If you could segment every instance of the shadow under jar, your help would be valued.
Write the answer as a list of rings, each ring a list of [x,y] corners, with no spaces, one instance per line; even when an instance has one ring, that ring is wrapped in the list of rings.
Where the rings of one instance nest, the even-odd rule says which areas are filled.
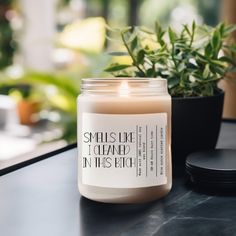
[[[160,198],[164,196],[170,191],[172,183],[171,150],[171,98],[167,90],[167,83],[165,79],[149,78],[111,78],[109,79],[83,79],[81,86],[82,92],[77,101],[78,107],[78,152],[79,158],[78,179],[79,191],[85,197],[92,200],[109,203],[142,203],[152,201]]]

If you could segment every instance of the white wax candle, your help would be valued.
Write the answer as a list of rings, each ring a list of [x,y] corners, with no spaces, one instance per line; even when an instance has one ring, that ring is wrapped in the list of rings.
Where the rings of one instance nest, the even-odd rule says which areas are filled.
[[[78,98],[78,141],[79,163],[79,189],[82,195],[93,200],[104,202],[119,203],[130,203],[145,202],[157,199],[167,194],[170,190],[172,181],[171,168],[171,151],[170,147],[171,139],[171,133],[170,129],[171,119],[171,99],[167,91],[167,85],[165,80],[157,79],[144,79],[118,78],[116,79],[84,79],[82,85],[82,93]]]

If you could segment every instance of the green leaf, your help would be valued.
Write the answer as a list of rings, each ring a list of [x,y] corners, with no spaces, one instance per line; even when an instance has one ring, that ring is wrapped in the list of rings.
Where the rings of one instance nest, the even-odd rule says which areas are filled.
[[[168,32],[169,38],[171,43],[174,44],[175,40],[176,37],[174,32],[171,27],[168,28]]]
[[[182,62],[178,64],[178,71],[180,72],[184,70],[185,69],[186,69],[185,63],[183,62]]]
[[[224,38],[225,26],[224,22],[222,22],[218,24],[217,27],[219,30],[219,32],[222,38],[223,36]]]
[[[194,20],[192,23],[192,32],[193,34],[196,28],[196,22]]]
[[[205,79],[209,77],[210,73],[209,65],[208,63],[205,67],[204,71],[203,72],[203,78]]]
[[[130,41],[130,48],[133,52],[135,50],[138,44],[138,40],[137,35],[131,40],[133,41]]]
[[[225,35],[223,36],[226,36],[230,34],[236,30],[236,24],[232,24],[234,25],[230,25],[226,27],[224,31]]]
[[[183,26],[188,35],[191,36],[191,33],[187,25],[188,24],[184,24]]]
[[[211,42],[212,47],[213,51],[217,53],[220,47],[221,43],[221,37],[219,31],[216,29],[213,34],[213,36]]]
[[[132,75],[128,74],[123,74],[125,73],[116,75],[116,77],[132,77]]]
[[[131,65],[119,64],[113,64],[109,66],[109,67],[104,70],[104,71],[109,72],[115,72],[123,70],[128,68],[132,66]]]
[[[149,68],[146,72],[146,76],[151,78],[155,76],[155,70],[153,68]]]
[[[165,45],[165,43],[163,39],[163,37],[165,33],[165,32],[162,28],[158,22],[155,22],[155,30],[158,43],[160,43],[161,46]]]
[[[111,52],[107,54],[110,54],[108,55],[115,56],[125,56],[130,55],[126,52]]]
[[[235,61],[233,59],[226,56],[223,56],[217,59],[221,60],[219,61],[225,62],[230,64],[235,65]]]
[[[206,45],[208,46],[205,47],[205,55],[207,58],[211,56],[212,52],[212,46],[210,43]]]
[[[219,60],[209,60],[208,62],[213,65],[216,66],[220,67],[218,66],[222,67],[225,67],[225,63],[223,61]]]
[[[165,53],[163,52],[168,53],[166,52],[167,50],[167,45],[165,43],[159,50],[159,52],[162,52]]]
[[[179,84],[180,80],[180,78],[179,78],[175,76],[176,77],[172,77],[168,79],[168,86],[170,89],[175,87]]]
[[[210,65],[211,71],[215,74],[213,75],[218,76],[218,74],[222,76],[223,75],[225,74],[226,70],[220,67],[217,67],[213,65]]]
[[[145,52],[142,48],[139,52],[138,50],[137,58],[136,62],[139,64],[142,64],[144,60]]]
[[[127,37],[127,42],[128,44],[132,43],[133,39],[134,41],[136,37],[137,39],[137,32],[135,31],[132,32],[131,30],[125,33]]]
[[[135,71],[135,76],[138,77],[146,77],[144,73],[140,71]]]

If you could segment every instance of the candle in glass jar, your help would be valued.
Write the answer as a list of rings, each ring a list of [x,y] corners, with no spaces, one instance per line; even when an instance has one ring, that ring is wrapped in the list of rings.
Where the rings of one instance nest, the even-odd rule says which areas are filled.
[[[79,191],[85,197],[96,201],[114,203],[138,203],[151,201],[163,197],[170,191],[172,182],[171,163],[171,98],[167,90],[167,83],[165,79],[149,78],[113,78],[111,79],[83,79],[81,87],[82,92],[78,99],[78,152],[79,158],[78,179]]]

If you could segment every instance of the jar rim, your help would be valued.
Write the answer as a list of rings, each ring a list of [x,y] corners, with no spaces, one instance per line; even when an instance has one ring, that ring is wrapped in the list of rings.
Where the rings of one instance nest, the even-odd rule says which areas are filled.
[[[122,86],[126,81],[127,83],[128,89],[130,93],[130,94],[137,95],[144,94],[155,95],[159,93],[167,93],[167,80],[162,78],[132,77],[114,77],[112,78],[83,78],[81,82],[81,90],[84,94],[84,92],[89,93],[101,93],[117,93],[118,90],[122,90]]]
[[[158,81],[165,81],[167,80],[159,77],[111,77],[101,78],[95,77],[97,78],[82,78],[82,83],[85,82],[116,82],[118,83],[125,80],[132,82],[141,82]]]

